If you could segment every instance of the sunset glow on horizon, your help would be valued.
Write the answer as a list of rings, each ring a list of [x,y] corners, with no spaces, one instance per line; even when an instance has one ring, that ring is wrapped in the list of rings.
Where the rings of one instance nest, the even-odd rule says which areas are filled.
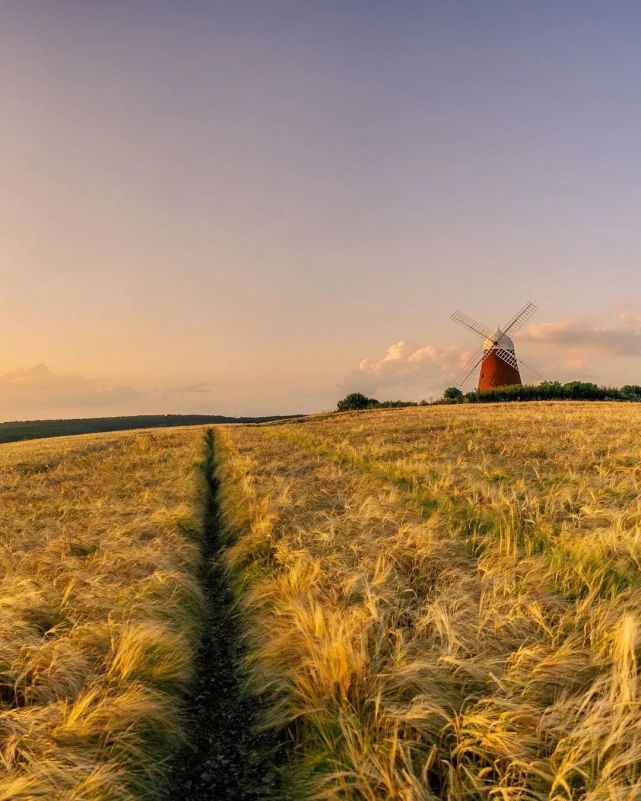
[[[0,4],[1,176],[0,420],[152,413],[281,414],[329,409],[346,391],[359,390],[383,399],[436,397],[454,380],[474,343],[448,317],[458,308],[495,326],[530,298],[540,310],[517,339],[520,354],[548,379],[594,381],[600,384],[641,383],[641,93],[640,8],[633,4],[464,4],[356,2],[104,2],[9,0]]]

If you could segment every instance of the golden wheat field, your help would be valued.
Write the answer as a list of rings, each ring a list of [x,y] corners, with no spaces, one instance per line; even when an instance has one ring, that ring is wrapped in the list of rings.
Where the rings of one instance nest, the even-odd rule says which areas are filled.
[[[5,445],[0,448],[0,795],[2,801],[58,800],[73,801],[127,801],[153,797],[164,775],[163,759],[174,749],[181,732],[179,694],[190,680],[200,618],[201,590],[195,576],[200,554],[198,471],[193,468],[201,453],[202,435],[188,430],[85,436]]]
[[[217,434],[221,509],[230,545],[224,555],[244,599],[253,681],[272,701],[265,723],[286,731],[290,739],[292,791],[307,799],[395,799],[399,801],[485,799],[641,799],[641,712],[637,662],[641,605],[641,408],[635,404],[530,404],[451,406],[335,415],[282,425],[227,428]]]
[[[200,428],[80,436],[4,445],[0,454],[0,801],[142,801],[146,799],[290,799],[314,801],[534,801],[634,801],[641,798],[641,702],[637,665],[641,603],[641,407],[635,404],[532,403],[443,406],[323,415],[282,424],[216,427],[213,465]],[[171,763],[194,735],[184,718],[194,675],[234,669],[247,701],[197,710],[226,749],[241,749],[236,761],[208,756],[206,772],[229,772],[229,791],[206,792],[173,784]],[[210,604],[224,603],[228,593],[239,642],[221,662],[197,658]],[[254,725],[245,710],[260,708],[260,729],[274,734],[281,746],[271,751],[260,732],[244,734],[238,727]],[[251,759],[253,788],[233,789],[234,774]],[[208,515],[216,517],[217,549],[202,550]],[[215,567],[229,584],[208,589],[202,577]],[[279,782],[263,782],[260,773],[271,759]],[[227,625],[224,617],[211,637],[214,655]],[[237,692],[229,682],[219,694]]]

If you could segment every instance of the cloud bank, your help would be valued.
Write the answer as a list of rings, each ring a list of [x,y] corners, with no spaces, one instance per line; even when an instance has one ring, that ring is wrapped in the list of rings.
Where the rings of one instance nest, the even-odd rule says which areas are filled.
[[[144,389],[99,378],[93,378],[75,374],[60,374],[53,372],[44,363],[31,367],[0,374],[0,420],[18,420],[55,417],[119,415],[150,413],[166,413],[170,411],[191,411],[196,407],[201,408],[208,399],[202,399],[212,390],[212,385],[204,382],[183,386],[155,389]]]
[[[61,375],[53,373],[44,363],[32,367],[18,370],[0,375],[0,414],[5,415],[10,412],[23,411],[25,415],[43,408],[80,409],[94,408],[98,411],[105,408],[126,404],[137,397],[139,393],[131,386],[112,384],[106,380],[89,378],[79,375]]]
[[[587,321],[567,320],[531,326],[522,333],[519,338],[521,342],[559,347],[572,350],[591,351],[598,351],[614,357],[636,357],[641,355],[641,326],[636,318],[626,317],[618,327],[599,326]]]
[[[617,371],[613,366],[614,360],[641,358],[641,314],[628,311],[620,315],[619,324],[614,326],[600,325],[587,321],[568,319],[531,326],[519,333],[516,344],[518,357],[523,345],[523,357],[548,379],[568,380],[573,379],[596,380],[604,383],[620,381],[641,384],[641,378],[628,367]],[[385,397],[404,392],[406,397],[423,397],[441,394],[444,388],[460,379],[461,373],[473,351],[464,351],[452,345],[444,348],[433,345],[419,345],[403,341],[390,345],[383,357],[365,359],[343,379],[339,389],[347,391],[360,391],[370,394],[380,392]],[[525,369],[524,380],[531,380]]]

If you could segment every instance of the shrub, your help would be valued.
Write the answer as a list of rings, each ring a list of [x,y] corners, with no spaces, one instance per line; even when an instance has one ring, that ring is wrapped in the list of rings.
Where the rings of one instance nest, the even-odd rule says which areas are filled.
[[[420,405],[413,401],[391,400],[381,402],[374,398],[370,398],[361,393],[356,392],[349,394],[344,398],[338,402],[337,407],[338,411],[346,411],[379,408],[401,408]],[[426,401],[421,403],[426,406]]]
[[[621,387],[620,392],[627,398],[635,400],[641,400],[641,386],[637,385],[625,385]]]
[[[379,401],[373,398],[369,398],[360,392],[351,392],[336,404],[339,411],[345,411],[365,409],[374,407],[379,405]]]

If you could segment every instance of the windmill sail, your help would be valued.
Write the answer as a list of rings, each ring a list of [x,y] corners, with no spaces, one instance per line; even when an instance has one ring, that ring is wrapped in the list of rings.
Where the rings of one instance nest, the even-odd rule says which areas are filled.
[[[538,308],[529,301],[510,318],[503,328],[494,331],[459,311],[452,314],[451,318],[464,327],[482,337],[484,342],[481,352],[475,353],[466,366],[463,377],[457,386],[462,386],[478,366],[481,365],[478,384],[478,390],[485,390],[503,386],[518,385],[522,383],[519,365],[511,336],[523,328]],[[538,373],[523,362],[523,366],[536,376],[538,380],[543,380]]]
[[[502,347],[497,347],[492,349],[495,354],[507,364],[514,368],[518,370],[518,363],[515,355],[513,351],[508,350]]]
[[[455,385],[460,388],[463,386],[474,371],[479,365],[485,356],[485,350],[482,348],[476,350],[471,358],[469,359]]]
[[[510,333],[514,334],[520,330],[529,320],[538,308],[531,302],[527,302],[510,320],[503,328],[503,333],[506,334]]]
[[[487,327],[479,323],[472,318],[458,311],[451,315],[451,318],[463,326],[476,333],[485,339],[492,337],[492,331]]]
[[[521,358],[519,358],[519,366],[522,373],[524,367],[531,376],[535,379],[531,382],[538,384],[543,383],[546,379],[535,369],[528,364]]]

